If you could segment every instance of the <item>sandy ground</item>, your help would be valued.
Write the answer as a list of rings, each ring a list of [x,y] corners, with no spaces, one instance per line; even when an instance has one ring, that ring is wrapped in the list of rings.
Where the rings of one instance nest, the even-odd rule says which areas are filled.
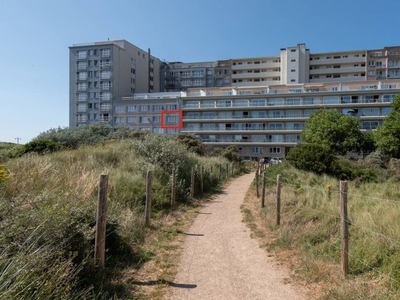
[[[166,295],[166,299],[222,299],[288,299],[292,300],[299,299],[308,299],[305,295],[295,287],[289,284],[289,276],[286,270],[281,266],[263,250],[259,246],[258,242],[250,237],[250,231],[242,221],[243,217],[240,208],[246,193],[254,177],[254,174],[247,174],[235,180],[219,195],[202,209],[189,231],[185,233],[186,238],[177,276],[171,286],[170,290]]]

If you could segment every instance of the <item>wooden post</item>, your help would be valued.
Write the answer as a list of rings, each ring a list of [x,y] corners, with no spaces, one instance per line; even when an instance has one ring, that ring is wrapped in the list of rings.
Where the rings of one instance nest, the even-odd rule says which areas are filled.
[[[229,176],[229,164],[227,164],[226,167],[226,177],[228,180]]]
[[[348,225],[347,202],[347,191],[348,187],[346,181],[340,181],[340,190],[341,212],[341,267],[343,275],[347,275],[349,270],[348,261],[348,252],[349,248],[348,243],[348,239],[349,235],[348,230]]]
[[[280,225],[280,218],[281,200],[281,176],[279,173],[277,176],[276,197],[276,224],[279,225]]]
[[[194,196],[194,192],[195,176],[195,171],[193,166],[191,169],[191,180],[190,195],[193,199]]]
[[[219,181],[221,181],[222,170],[222,166],[220,163],[219,165]]]
[[[176,171],[177,170],[173,169],[172,174],[172,179],[171,196],[171,206],[173,207],[175,204],[176,190],[175,192],[176,188]]]
[[[265,177],[265,172],[263,172],[262,175],[262,197],[261,206],[262,208],[265,207],[265,180],[266,182]]]
[[[258,168],[257,168],[255,176],[256,191],[256,195],[258,199],[260,197],[259,192],[259,172]]]
[[[203,188],[204,184],[203,180],[204,176],[203,177],[204,173],[204,167],[202,166],[200,166],[200,182],[201,188],[201,192],[202,194],[204,190]]]
[[[104,269],[105,259],[105,250],[106,228],[106,206],[108,190],[108,175],[100,175],[99,187],[98,194],[97,217],[96,222],[95,248],[95,254],[94,252],[95,260],[95,265],[97,265],[99,269]]]
[[[234,163],[232,163],[231,166],[231,171],[233,177],[234,175]]]
[[[150,225],[151,215],[151,186],[152,176],[151,171],[147,171],[146,182],[146,195],[145,214],[145,226],[149,226]]]

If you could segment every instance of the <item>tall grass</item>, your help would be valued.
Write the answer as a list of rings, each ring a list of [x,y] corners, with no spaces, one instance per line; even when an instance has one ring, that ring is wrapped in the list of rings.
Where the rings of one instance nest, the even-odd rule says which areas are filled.
[[[191,167],[201,164],[206,166],[204,192],[209,192],[220,183],[216,172],[218,164],[227,165],[227,160],[220,158],[201,158],[189,152],[164,136],[161,140],[150,136],[149,141],[130,140],[112,142],[44,155],[28,154],[16,159],[7,160],[0,184],[0,299],[84,299],[135,298],[130,288],[115,283],[125,268],[138,268],[153,255],[142,246],[149,228],[144,228],[145,175],[148,169],[153,171],[153,217],[162,220],[163,216],[171,212],[170,202],[171,186],[170,182],[171,168],[175,166],[178,170],[177,207],[189,204],[191,200],[188,191]],[[109,174],[109,191],[107,207],[106,270],[102,273],[97,272],[93,259],[94,234],[99,174]],[[152,151],[145,151],[150,144]],[[155,141],[160,142],[157,150]],[[158,150],[157,159],[153,156]],[[215,169],[211,173],[211,165]]]
[[[267,227],[275,232],[277,239],[269,244],[270,249],[277,247],[300,250],[302,254],[302,264],[297,270],[303,277],[310,281],[320,282],[330,286],[327,299],[358,299],[363,292],[363,299],[379,299],[378,295],[385,293],[385,299],[397,299],[400,295],[400,222],[400,195],[398,191],[398,185],[389,182],[383,183],[369,183],[349,182],[348,192],[349,234],[349,262],[350,271],[346,281],[340,276],[340,205],[339,182],[333,178],[315,175],[297,170],[287,164],[277,165],[266,170],[269,189],[267,193],[267,199],[271,199],[266,208],[261,213]],[[282,206],[281,227],[276,227],[274,207],[276,175],[282,174]]]

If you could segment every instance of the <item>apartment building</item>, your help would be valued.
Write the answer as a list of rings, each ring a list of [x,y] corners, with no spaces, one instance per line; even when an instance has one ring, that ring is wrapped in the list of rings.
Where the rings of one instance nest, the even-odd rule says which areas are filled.
[[[228,59],[215,61],[186,63],[180,62],[165,63],[150,54],[150,50],[145,51],[124,40],[70,46],[70,127],[101,122],[114,126],[123,125],[160,134],[189,133],[197,135],[207,144],[225,147],[232,144],[238,145],[242,155],[256,158],[273,156],[284,157],[289,149],[298,142],[306,120],[316,110],[322,108],[334,108],[345,114],[360,117],[362,131],[370,131],[379,126],[390,110],[390,102],[400,91],[400,46],[386,47],[380,49],[317,53],[311,53],[304,43],[280,49],[279,55],[273,56]]]
[[[113,119],[114,101],[122,97],[131,96],[139,92],[158,92],[160,88],[160,60],[154,57],[150,53],[150,49],[145,51],[123,40],[74,45],[70,47],[70,65],[69,126],[74,127],[84,124],[89,124],[101,122],[105,122],[114,126]]]
[[[360,130],[364,132],[371,131],[378,127],[391,109],[390,104],[396,94],[400,94],[400,80],[394,80],[378,81],[373,81],[337,83],[280,85],[259,87],[240,87],[197,89],[188,89],[186,97],[182,97],[183,125],[181,132],[193,134],[201,138],[204,143],[217,146],[238,145],[241,155],[255,158],[270,157],[285,157],[286,153],[299,142],[301,132],[308,117],[318,109],[337,109],[341,114],[359,117],[361,124]]]

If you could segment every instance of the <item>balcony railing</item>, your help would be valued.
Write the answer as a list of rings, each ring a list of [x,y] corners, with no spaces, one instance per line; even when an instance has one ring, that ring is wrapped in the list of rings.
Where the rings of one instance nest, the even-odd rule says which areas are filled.
[[[269,131],[267,132],[274,131],[294,131],[299,130],[299,131],[303,130],[304,126],[295,127],[285,126],[287,127],[277,128],[227,128],[217,128],[219,127],[211,128],[194,128],[186,127],[182,128],[182,131],[200,132],[211,131],[223,131],[221,132],[228,131]]]
[[[390,102],[393,100],[382,97],[378,98],[371,99],[365,98],[360,99],[340,100],[342,99],[335,100],[331,100],[315,99],[311,101],[305,99],[301,99],[295,102],[288,99],[279,103],[275,102],[276,103],[270,102],[263,105],[259,103],[251,104],[253,103],[242,103],[224,104],[224,105],[216,103],[214,104],[190,104],[181,106],[183,109],[204,108],[224,108],[255,107],[270,107],[268,108],[280,106],[286,107],[288,106],[292,107],[299,106],[315,106],[328,105],[351,104],[355,104],[376,103],[383,102],[385,103]]]

